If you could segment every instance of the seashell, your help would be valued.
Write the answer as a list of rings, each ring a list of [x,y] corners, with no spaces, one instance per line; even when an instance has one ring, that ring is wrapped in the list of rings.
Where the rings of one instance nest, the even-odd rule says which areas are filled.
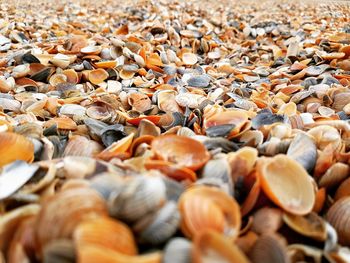
[[[90,245],[97,246],[112,250],[123,254],[132,256],[137,254],[137,247],[132,233],[128,226],[121,222],[107,217],[100,217],[87,220],[78,225],[74,231],[73,236],[74,242],[76,247],[82,247]]]
[[[93,119],[104,121],[108,120],[111,116],[111,114],[107,108],[102,106],[89,106],[91,107],[87,108],[86,113],[87,116]]]
[[[77,84],[79,82],[80,78],[80,77],[77,72],[73,69],[67,69],[65,70],[61,73],[67,77],[67,82],[70,83]]]
[[[304,216],[296,215],[294,215],[286,213],[283,214],[283,221],[292,229],[298,233],[304,236],[320,241],[325,241],[327,237],[326,226],[325,221],[315,213],[313,212],[312,212]]]
[[[197,141],[188,137],[183,136],[169,135],[164,135],[166,136],[157,137],[153,140],[151,145],[152,149],[157,157],[163,160],[175,163],[186,168],[188,168],[195,171],[202,167],[210,158],[208,151],[205,149],[204,145]]]
[[[350,97],[350,92],[342,92],[344,93],[339,93],[335,95],[334,94],[332,108],[333,109],[336,111],[340,111],[349,103]]]
[[[350,178],[347,178],[347,179],[343,181],[337,189],[334,196],[334,200],[336,201],[343,197],[350,196]]]
[[[258,129],[263,126],[266,125],[270,125],[274,123],[278,123],[279,122],[284,123],[286,119],[285,120],[285,116],[276,114],[274,114],[268,110],[261,110],[252,120],[252,128],[254,129]]]
[[[139,234],[139,238],[140,242],[155,245],[161,244],[168,240],[177,230],[180,220],[180,215],[177,209],[177,204],[173,201],[169,201],[161,208],[156,212],[154,216],[154,220]]]
[[[108,72],[101,68],[99,68],[97,69],[91,70],[88,74],[88,78],[91,83],[97,85],[101,83],[109,77],[109,76]]]
[[[145,119],[148,120],[157,125],[159,122],[161,118],[161,116],[155,115],[147,115],[149,116],[144,116],[132,118],[128,119],[127,122],[133,125],[138,126],[140,124],[141,120]]]
[[[172,90],[161,90],[157,95],[157,104],[159,109],[165,112],[183,112],[179,105],[176,101],[176,92]]]
[[[17,78],[19,78],[24,77],[28,75],[30,71],[30,65],[28,64],[22,64],[17,66],[12,69],[12,77]]]
[[[34,159],[34,146],[32,142],[28,139],[20,134],[5,132],[0,132],[0,167],[10,163],[17,160],[22,160],[28,162],[32,162]]]
[[[198,61],[198,59],[196,55],[192,53],[183,53],[182,56],[182,60],[185,65],[191,65],[189,66],[195,65]]]
[[[283,213],[280,209],[268,207],[263,207],[256,212],[254,213],[253,218],[252,230],[258,234],[260,235],[264,234],[273,233],[277,232],[282,226],[283,225],[282,216]]]
[[[114,124],[116,125],[113,125],[102,128],[102,130],[100,130],[101,139],[103,143],[107,148],[115,142],[118,141],[127,136],[128,135],[124,132],[124,128],[123,126],[119,124]]]
[[[51,67],[44,67],[43,69],[37,72],[36,72],[30,76],[31,79],[35,81],[46,82],[52,74],[53,72],[53,68]],[[32,69],[32,65],[34,64],[31,64],[31,71]]]
[[[40,206],[37,204],[28,204],[30,205],[25,205],[10,211],[1,216],[0,225],[0,247],[1,251],[5,251],[4,250],[10,243],[16,230],[16,229],[21,221],[28,217],[37,215],[40,210]]]
[[[188,237],[193,237],[196,233],[200,233],[201,231],[211,229],[224,234],[231,239],[235,239],[238,235],[241,223],[241,219],[238,205],[234,199],[219,189],[206,186],[194,186],[185,191],[180,197],[178,204],[179,210],[181,214],[181,231]]]
[[[175,96],[175,100],[179,106],[184,107],[194,108],[198,108],[201,103],[206,99],[204,96],[198,94],[186,93],[182,93]]]
[[[148,96],[142,93],[130,93],[128,97],[128,102],[131,107],[132,105],[133,110],[139,111],[140,112],[144,112],[148,110],[152,107],[152,103]]]
[[[158,170],[164,174],[165,175],[177,181],[188,180],[192,182],[196,181],[197,178],[196,173],[189,169],[184,167],[179,166],[170,162],[159,160],[147,160],[144,164],[145,168],[149,170],[152,169]]]
[[[83,263],[108,262],[131,263],[129,262],[138,263],[161,263],[162,254],[159,252],[155,252],[147,254],[135,256],[126,255],[105,247],[101,246],[85,245],[78,248],[77,249],[78,258],[78,262]]]
[[[192,261],[191,251],[192,249],[192,243],[186,239],[180,237],[176,237],[169,240],[164,249],[164,253],[162,261],[164,263],[170,263],[174,262],[183,263],[191,263]]]
[[[323,150],[325,149],[327,145],[331,144],[333,148],[334,149],[335,149],[339,146],[341,141],[341,137],[339,133],[336,128],[326,125],[321,125],[311,129],[306,133],[311,136],[315,139],[318,149]]]
[[[316,263],[321,263],[322,257],[322,250],[317,248],[300,244],[292,244],[287,247],[288,253],[289,256],[292,263],[296,263],[301,261],[304,262],[307,260],[311,260]]]
[[[131,134],[113,143],[108,147],[97,155],[95,157],[103,160],[109,160],[115,157],[118,157],[118,155],[126,153],[126,151],[130,148],[134,135],[134,133],[131,133]]]
[[[243,142],[245,146],[257,147],[263,143],[264,137],[263,133],[259,130],[249,130],[242,133],[242,134],[239,139],[239,142]]]
[[[39,247],[42,249],[50,242],[61,238],[68,238],[72,235],[75,228],[78,225],[82,222],[89,219],[107,215],[107,209],[103,200],[96,191],[85,187],[77,187],[65,190],[59,192],[45,201],[39,214],[36,222],[35,231]],[[53,224],[56,228],[52,228]],[[55,212],[60,211],[60,214]]]
[[[81,53],[89,55],[98,55],[101,51],[102,50],[101,46],[87,46],[80,49],[80,51]]]
[[[321,64],[323,65],[315,66],[311,66],[307,68],[306,68],[305,72],[307,76],[316,76],[316,77],[320,75],[324,72],[329,68],[329,65],[325,64]]]
[[[21,104],[19,101],[12,99],[4,98],[0,98],[0,108],[1,108],[6,111],[10,111],[13,112],[18,113],[20,112]]]
[[[71,263],[76,262],[75,248],[73,243],[71,240],[67,239],[60,239],[52,242],[45,246],[43,253],[43,262],[46,263]]]
[[[44,123],[44,127],[48,128],[54,125],[55,125],[59,128],[57,129],[66,130],[76,130],[77,128],[77,124],[71,119],[67,117],[56,117]]]
[[[241,131],[242,128],[243,130],[244,125],[248,123],[248,115],[243,112],[237,111],[228,111],[224,112],[215,114],[209,118],[203,120],[203,129],[207,129],[213,126],[228,124],[234,125],[234,129],[232,129],[228,137],[229,138],[231,138],[237,136]]]
[[[303,166],[307,172],[311,173],[315,167],[317,155],[317,150],[315,142],[312,137],[311,137],[304,133],[300,132],[294,138],[290,144],[287,152],[287,156],[293,159]]]
[[[43,128],[39,124],[33,123],[25,123],[21,125],[15,127],[15,132],[18,134],[24,135],[25,137],[29,137],[39,139],[43,136]]]
[[[235,143],[224,138],[206,138],[203,143],[207,150],[221,149],[221,151],[226,153],[238,150],[238,146]]]
[[[349,216],[349,211],[350,197],[343,197],[338,200],[332,205],[328,211],[326,216],[326,220],[334,227],[338,235],[339,241],[340,244],[348,246],[350,243],[350,236],[349,229],[350,229],[347,223]]]
[[[117,63],[117,61],[115,60],[102,60],[104,61],[100,61],[93,64],[98,68],[103,68],[105,69],[112,68],[116,67]]]
[[[87,138],[83,136],[75,135],[70,138],[67,144],[63,154],[63,157],[68,156],[81,156],[92,157],[96,155],[103,150],[102,146],[96,142]]]
[[[36,165],[29,165],[25,162],[18,160],[8,165],[4,166],[0,178],[0,200],[7,198],[21,188],[27,181],[31,179],[39,167]]]
[[[15,87],[13,86],[5,80],[4,79],[0,79],[0,92],[5,93],[6,93],[14,89]]]
[[[138,137],[146,135],[150,135],[155,137],[159,136],[161,132],[159,127],[158,127],[153,123],[152,122],[147,120],[148,119],[144,119],[140,121],[138,128]]]
[[[192,258],[192,262],[198,263],[207,262],[237,262],[246,263],[250,262],[243,252],[234,244],[229,239],[222,235],[210,229],[206,229],[201,232],[195,236],[193,243]]]
[[[50,61],[52,64],[63,69],[67,68],[70,64],[71,63],[73,63],[75,59],[73,57],[72,60],[69,56],[62,54],[56,54]],[[77,57],[75,56],[74,56],[75,58]]]
[[[162,178],[166,186],[166,190],[167,200],[170,201],[172,200],[177,202],[180,196],[184,191],[185,190],[185,186],[179,182],[167,177],[164,177]]]
[[[328,189],[329,189],[333,188],[337,186],[350,175],[350,169],[349,165],[343,163],[337,162],[338,163],[334,163],[331,167],[327,169],[326,173],[322,176],[318,183],[319,187],[324,187]]]
[[[264,234],[259,237],[255,244],[250,252],[250,258],[253,263],[263,262],[276,263],[289,263],[290,261],[287,254],[287,249],[284,243],[280,239],[282,238],[276,234]]]
[[[254,233],[256,232],[250,231],[248,233],[242,236],[241,234],[240,238],[239,236],[235,243],[246,255],[248,255],[255,243],[258,238],[258,235]]]
[[[230,166],[232,171],[231,176],[235,182],[237,181],[239,177],[244,177],[250,173],[253,169],[257,160],[258,152],[257,150],[251,147],[244,147],[233,153],[229,153],[227,157]]]
[[[298,162],[284,155],[277,155],[270,159],[261,159],[258,164],[258,171],[262,188],[266,195],[276,204],[291,214],[302,215],[309,213],[312,210],[315,200],[314,184],[312,179]]]
[[[64,115],[71,118],[74,116],[84,116],[86,112],[86,108],[80,105],[74,104],[64,104],[59,110],[59,115]]]
[[[164,181],[159,177],[137,177],[130,182],[119,192],[112,192],[109,198],[108,202],[108,206],[110,215],[116,218],[129,222],[133,222],[143,217],[148,213],[158,210],[161,205],[165,202],[166,198],[166,189]]]
[[[192,87],[203,88],[209,86],[210,81],[210,77],[207,75],[200,75],[198,76],[194,76],[190,77],[187,81],[187,84]]]
[[[55,87],[60,84],[63,83],[67,82],[67,76],[63,74],[55,74],[51,76],[49,81],[50,85],[54,86]]]

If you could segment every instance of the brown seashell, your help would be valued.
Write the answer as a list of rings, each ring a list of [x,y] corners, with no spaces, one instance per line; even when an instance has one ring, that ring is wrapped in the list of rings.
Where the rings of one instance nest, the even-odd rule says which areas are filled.
[[[350,175],[350,169],[349,165],[343,163],[337,162],[332,165],[321,178],[318,182],[319,187],[331,188],[337,186],[345,179]]]
[[[86,111],[86,115],[93,119],[104,121],[105,121],[111,118],[111,114],[107,108],[102,106],[90,106]]]
[[[324,220],[315,213],[313,212],[312,212],[304,216],[297,215],[293,215],[288,213],[284,213],[283,216],[283,221],[292,229],[298,233],[304,236],[320,241],[325,241],[327,237],[326,224]]]
[[[349,210],[350,202],[350,197],[347,196],[340,199],[335,202],[330,208],[327,213],[326,218],[329,223],[334,227],[338,235],[339,241],[340,244],[348,246],[350,245],[350,228],[348,224],[350,215],[350,208]]]
[[[96,191],[86,187],[76,187],[61,191],[47,199],[44,203],[37,219],[35,230],[38,244],[41,249],[47,244],[55,239],[71,237],[76,226],[82,222],[89,219],[107,215],[107,208],[105,203],[101,196]]]
[[[253,247],[249,254],[251,259],[252,263],[260,263],[264,262],[273,263],[289,263],[290,261],[287,255],[287,249],[284,243],[280,239],[282,238],[276,234],[265,234],[260,236]]]
[[[238,205],[234,199],[222,191],[216,188],[205,186],[195,186],[184,192],[180,197],[178,204],[179,210],[181,214],[181,229],[184,234],[189,237],[193,237],[197,233],[203,230],[211,229],[224,234],[234,240],[238,236],[241,223],[241,219]]]
[[[121,222],[107,217],[94,218],[96,219],[87,220],[78,225],[74,232],[73,237],[76,247],[80,248],[79,247],[91,245],[104,247],[123,254],[132,256],[137,254],[137,247],[132,233],[128,226]]]
[[[183,136],[169,135],[165,135],[156,138],[153,140],[151,145],[153,150],[157,157],[163,160],[175,163],[181,166],[191,169],[195,171],[202,167],[209,159],[211,157],[203,144],[191,138]]]
[[[238,237],[235,243],[245,254],[249,254],[249,253],[254,245],[258,238],[258,236],[255,232],[251,231],[250,231],[245,234],[245,235]]]
[[[65,156],[83,156],[92,157],[96,155],[102,151],[103,149],[101,145],[94,141],[87,138],[83,136],[75,135],[70,138],[68,143],[67,144],[63,154],[63,158]]]
[[[140,112],[144,112],[148,110],[152,107],[152,102],[147,95],[146,95],[142,93],[130,93],[128,97],[128,102],[131,107],[132,105],[133,110],[139,111]]]
[[[221,234],[209,229],[204,230],[194,237],[194,241],[192,253],[192,259],[194,263],[213,262],[232,262],[249,263],[249,260],[241,250],[227,238]]]
[[[334,196],[334,200],[336,201],[343,197],[350,196],[350,178],[347,178],[347,179],[343,181],[337,189]]]
[[[95,69],[90,71],[88,74],[88,78],[91,83],[97,85],[101,83],[109,77],[109,76],[108,72],[101,68],[97,69]]]
[[[326,199],[326,189],[324,188],[319,188],[316,194],[316,198],[314,206],[312,210],[314,212],[319,213],[323,209]]]
[[[277,232],[279,228],[283,225],[282,216],[282,212],[280,209],[267,207],[263,207],[256,212],[254,213],[253,218],[252,230],[255,232],[260,235],[262,234],[271,233]]]
[[[16,160],[22,160],[28,162],[32,162],[34,159],[34,146],[32,142],[25,137],[19,134],[6,132],[0,132],[0,167],[10,163]]]
[[[292,159],[284,155],[278,155],[270,159],[262,158],[258,164],[258,173],[261,179],[261,186],[266,195],[276,204],[288,212],[299,215],[303,215],[311,212],[315,201],[315,193],[314,184],[312,179],[301,165]]]
[[[71,119],[67,117],[56,117],[44,123],[44,127],[47,128],[51,127],[53,125],[57,125],[57,128],[63,130],[76,130],[77,128],[77,124]]]

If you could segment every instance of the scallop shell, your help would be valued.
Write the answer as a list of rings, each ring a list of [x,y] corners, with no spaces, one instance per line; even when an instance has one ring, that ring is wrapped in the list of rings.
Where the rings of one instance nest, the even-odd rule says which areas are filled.
[[[152,150],[154,151],[158,158],[175,163],[179,165],[193,170],[197,170],[203,166],[209,159],[209,154],[205,148],[204,145],[197,141],[188,137],[182,136],[170,135],[166,135],[155,138],[152,142]]]
[[[238,205],[234,199],[225,193],[218,189],[206,186],[196,186],[189,189],[182,194],[178,203],[178,205],[181,215],[181,229],[184,234],[189,237],[192,237],[203,230],[211,229],[224,234],[234,240],[238,235],[241,223],[241,219]]]
[[[4,132],[0,132],[0,167],[10,163],[16,160],[22,160],[28,162],[32,162],[34,159],[34,146],[32,142],[28,139],[22,135],[14,133]]]
[[[326,218],[329,223],[334,227],[338,235],[339,241],[340,244],[348,246],[350,245],[350,228],[348,224],[348,219],[350,216],[350,208],[349,210],[350,202],[350,197],[343,197],[336,201],[330,208],[327,213]]]
[[[261,179],[261,186],[266,195],[276,204],[288,212],[298,215],[303,215],[311,212],[315,201],[315,194],[314,183],[312,179],[301,165],[292,159],[284,155],[278,155],[269,159],[262,159],[258,164],[258,172]]]
[[[192,258],[194,263],[212,262],[233,262],[248,263],[249,261],[248,259],[242,251],[226,237],[212,230],[207,229],[199,233],[194,239],[192,254]]]

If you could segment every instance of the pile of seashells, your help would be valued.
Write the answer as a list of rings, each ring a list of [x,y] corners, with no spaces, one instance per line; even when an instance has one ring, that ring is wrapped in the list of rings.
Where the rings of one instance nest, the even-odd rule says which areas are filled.
[[[332,3],[255,1],[121,1],[59,1],[41,0],[37,1],[6,1],[0,3],[0,262],[93,263],[101,262],[130,263],[248,262],[257,263],[339,263],[350,262],[350,6],[347,2]]]

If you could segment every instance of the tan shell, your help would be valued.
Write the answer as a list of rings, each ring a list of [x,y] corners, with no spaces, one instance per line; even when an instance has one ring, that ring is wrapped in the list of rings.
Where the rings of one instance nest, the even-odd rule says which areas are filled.
[[[283,225],[282,216],[283,213],[280,209],[267,207],[263,207],[256,212],[254,213],[253,218],[252,230],[258,234],[271,233],[277,232],[279,228]]]
[[[258,164],[258,172],[261,179],[261,185],[264,192],[274,203],[278,205],[286,211],[294,214],[303,215],[311,212],[315,201],[315,192],[314,183],[312,179],[301,165],[292,159],[284,155],[278,155],[269,159],[262,159]]]
[[[130,93],[128,97],[128,102],[130,106],[132,106],[133,109],[140,112],[144,112],[148,110],[152,107],[152,103],[148,96],[142,93]]]
[[[88,78],[91,83],[96,85],[101,83],[109,77],[109,74],[104,69],[100,68],[99,69],[95,69],[90,71],[88,74]]]

